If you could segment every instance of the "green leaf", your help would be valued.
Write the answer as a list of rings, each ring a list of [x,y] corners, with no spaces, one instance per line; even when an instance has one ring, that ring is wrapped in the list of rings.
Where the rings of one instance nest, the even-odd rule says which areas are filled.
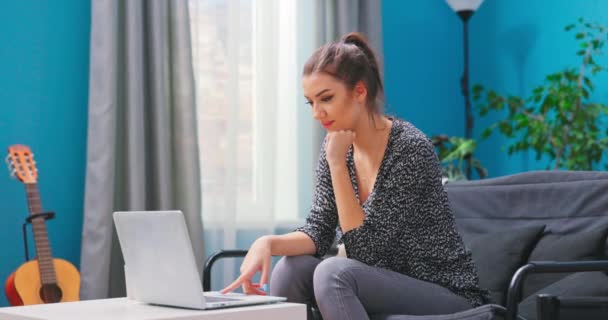
[[[572,109],[572,102],[568,100],[560,100],[558,104],[558,107],[561,109],[568,111]]]
[[[484,89],[483,85],[477,84],[472,87],[472,92],[475,94],[481,94],[481,93]]]
[[[575,53],[579,56],[583,56],[586,52],[586,50],[580,50]]]
[[[576,39],[581,39],[585,37],[585,33],[584,33],[580,32],[582,33],[577,33],[576,35]]]
[[[450,140],[457,147],[442,160],[445,162],[456,160],[462,160],[467,156],[473,153],[476,148],[476,144],[475,140],[471,139],[465,139],[454,137],[450,138]]]
[[[533,94],[538,95],[542,94],[544,90],[544,87],[542,86],[537,86],[535,89],[534,87]]]
[[[491,136],[491,135],[493,131],[493,129],[491,128],[487,128],[483,130],[482,134],[482,138],[485,139],[486,139]]]
[[[593,84],[589,78],[585,76],[583,79],[586,86],[592,91],[594,90],[594,88]]]
[[[500,122],[499,127],[500,131],[504,134],[509,137],[511,137],[513,132],[513,128],[511,124],[506,120],[504,120]]]
[[[575,27],[575,25],[573,24],[569,24],[571,25],[567,25],[564,29],[565,31],[569,31]]]
[[[602,71],[604,68],[600,66],[596,65],[592,67],[592,71],[591,71],[593,75],[597,74],[597,73]]]
[[[489,111],[489,109],[484,107],[485,108],[480,108],[479,113],[480,116],[482,117],[486,116]]]

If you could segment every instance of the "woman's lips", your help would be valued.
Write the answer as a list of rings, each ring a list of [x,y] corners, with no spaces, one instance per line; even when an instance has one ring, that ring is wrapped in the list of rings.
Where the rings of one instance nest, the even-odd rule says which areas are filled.
[[[322,125],[326,128],[330,127],[335,121],[330,121],[326,122],[323,122]]]

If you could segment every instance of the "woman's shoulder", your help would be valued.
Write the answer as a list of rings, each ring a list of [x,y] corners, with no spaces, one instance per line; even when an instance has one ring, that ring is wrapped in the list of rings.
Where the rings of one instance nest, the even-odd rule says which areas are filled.
[[[393,121],[393,130],[392,135],[394,148],[401,151],[406,151],[409,153],[419,151],[423,151],[434,150],[432,142],[422,131],[406,120],[394,117],[390,117]]]

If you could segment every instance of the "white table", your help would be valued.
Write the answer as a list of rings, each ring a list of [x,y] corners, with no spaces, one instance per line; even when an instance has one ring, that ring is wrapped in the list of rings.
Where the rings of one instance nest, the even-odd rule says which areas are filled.
[[[285,319],[306,320],[306,308],[305,304],[281,303],[213,310],[194,310],[150,305],[125,298],[93,300],[84,301],[0,308],[0,320],[73,320],[80,320],[84,319],[91,320],[134,320],[138,319],[147,320],[171,320],[175,319],[186,320],[222,320],[235,319],[252,320],[256,319],[273,320]]]

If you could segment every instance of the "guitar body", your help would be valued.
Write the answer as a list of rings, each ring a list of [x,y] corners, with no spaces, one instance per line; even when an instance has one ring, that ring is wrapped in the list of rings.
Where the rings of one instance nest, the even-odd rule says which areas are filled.
[[[5,283],[5,290],[6,296],[8,301],[11,306],[22,306],[23,302],[19,296],[15,287],[15,282],[14,284],[15,277],[15,273],[13,272],[7,279]]]
[[[48,303],[41,298],[41,293],[43,289],[39,271],[38,261],[34,259],[21,265],[7,280],[5,286],[6,294],[10,304],[14,306],[21,305],[41,304]],[[79,301],[80,275],[77,269],[72,264],[65,260],[54,258],[53,262],[55,269],[57,282],[56,286],[59,290],[60,299],[58,302]],[[56,292],[57,288],[47,288]]]

